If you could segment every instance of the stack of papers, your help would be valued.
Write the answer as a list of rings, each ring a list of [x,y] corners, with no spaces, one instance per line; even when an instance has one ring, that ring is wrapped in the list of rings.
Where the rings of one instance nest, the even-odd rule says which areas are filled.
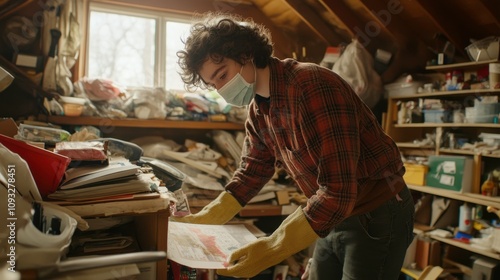
[[[130,163],[126,161],[116,161],[114,162],[110,162],[108,166],[90,166],[70,168],[66,171],[65,178],[61,184],[60,189],[63,190],[95,185],[118,180],[135,178],[139,170],[139,166]]]
[[[149,192],[154,189],[156,184],[152,179],[153,174],[140,174],[140,167],[124,159],[110,161],[108,166],[88,166],[71,168],[66,171],[65,178],[57,191],[47,196],[51,199],[70,201],[77,201],[97,199],[101,199],[106,197]]]

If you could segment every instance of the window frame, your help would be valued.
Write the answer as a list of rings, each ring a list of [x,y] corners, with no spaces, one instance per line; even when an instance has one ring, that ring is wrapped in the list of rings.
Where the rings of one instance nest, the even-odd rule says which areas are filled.
[[[167,39],[166,26],[167,22],[192,23],[190,16],[184,14],[162,11],[154,11],[146,8],[136,7],[131,7],[117,4],[113,4],[90,1],[86,18],[86,39],[84,61],[84,67],[83,72],[84,76],[88,76],[90,53],[90,21],[91,13],[95,11],[97,12],[112,13],[121,15],[142,17],[156,20],[155,29],[155,45],[153,73],[153,87],[159,87],[166,88],[166,83],[167,77],[166,73],[167,65],[167,45],[166,41]]]

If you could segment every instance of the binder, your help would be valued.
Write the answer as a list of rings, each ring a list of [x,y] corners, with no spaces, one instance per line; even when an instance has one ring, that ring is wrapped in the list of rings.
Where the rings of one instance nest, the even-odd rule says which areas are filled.
[[[417,268],[422,270],[426,268],[426,267],[430,265],[435,266],[441,266],[441,242],[432,239],[427,237],[417,237],[416,253],[415,260]]]

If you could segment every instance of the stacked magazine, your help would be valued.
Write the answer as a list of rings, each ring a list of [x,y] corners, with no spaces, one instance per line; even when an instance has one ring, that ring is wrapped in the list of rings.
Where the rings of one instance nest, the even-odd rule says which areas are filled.
[[[140,167],[125,159],[114,159],[109,161],[109,164],[105,166],[87,166],[71,168],[67,170],[63,181],[56,192],[49,194],[49,198],[54,200],[77,201],[103,199],[109,197],[151,192],[155,188],[156,184],[152,179],[152,174],[144,173],[140,173]]]

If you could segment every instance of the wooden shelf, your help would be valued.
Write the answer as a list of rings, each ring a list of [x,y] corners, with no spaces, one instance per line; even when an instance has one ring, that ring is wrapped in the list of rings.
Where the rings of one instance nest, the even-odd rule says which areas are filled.
[[[500,158],[500,155],[498,154],[481,154],[482,157],[493,158],[498,158],[496,159]]]
[[[469,150],[453,149],[441,148],[440,150],[439,148],[439,153],[453,154],[466,155],[474,156],[476,153],[473,151]]]
[[[407,124],[394,124],[395,129],[396,128],[430,128],[443,127],[447,127],[468,128],[466,127],[475,128],[500,128],[500,124],[490,123],[409,123]]]
[[[400,148],[406,148],[423,149],[434,149],[436,148],[432,145],[425,145],[417,144],[409,142],[397,142],[396,145]]]
[[[468,89],[464,90],[442,91],[429,92],[427,93],[418,93],[413,95],[409,95],[397,96],[390,97],[390,99],[405,100],[409,100],[421,98],[437,98],[442,99],[448,97],[453,97],[474,96],[487,95],[496,94],[500,94],[500,89]]]
[[[469,244],[455,240],[450,238],[446,238],[435,236],[430,235],[431,238],[450,245],[464,249],[468,251],[472,252],[498,260],[500,260],[500,253],[499,253],[492,251],[488,251],[484,250],[474,247]]]
[[[499,62],[496,60],[489,60],[485,61],[481,61],[477,62],[475,61],[471,62],[457,63],[452,64],[436,65],[427,66],[425,70],[431,70],[438,71],[456,69],[460,68],[461,69],[476,69],[479,67],[488,65],[490,63],[494,63]]]
[[[448,190],[427,186],[408,185],[409,189],[416,191],[435,195],[452,199],[481,205],[486,206],[492,206],[496,208],[500,209],[500,197],[491,197],[485,196],[478,194],[466,193],[462,193],[455,191]]]
[[[439,148],[439,153],[448,154],[471,155],[470,156],[480,155],[481,157],[494,158],[500,158],[500,154],[490,154],[483,152],[477,152],[469,150],[454,149],[442,148],[440,150]]]
[[[129,118],[121,119],[117,119],[94,117],[78,117],[56,116],[39,116],[39,120],[43,120],[58,125],[91,125],[99,127],[123,127],[146,128],[162,128],[185,129],[214,130],[212,129],[229,130],[243,130],[245,125],[241,123],[225,122],[195,121],[186,121],[162,119],[148,119],[148,120]]]
[[[418,279],[422,272],[423,271],[416,269],[402,267],[401,272],[410,277],[413,279]]]
[[[427,275],[428,277],[430,272],[431,274],[433,269],[440,269],[439,272],[440,274],[443,270],[443,268],[435,266],[430,265],[423,270],[407,267],[402,267],[401,272],[410,277],[413,279],[426,279]],[[435,279],[433,278],[428,278],[431,279]]]

